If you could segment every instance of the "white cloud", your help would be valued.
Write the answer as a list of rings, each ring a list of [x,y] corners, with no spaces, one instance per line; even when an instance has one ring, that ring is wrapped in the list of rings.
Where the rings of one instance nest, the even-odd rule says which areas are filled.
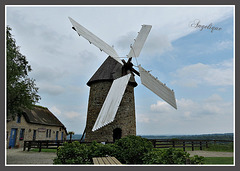
[[[186,66],[180,69],[178,69],[174,75],[177,79],[171,83],[176,84],[187,87],[197,87],[197,86],[205,84],[213,86],[229,86],[233,85],[233,63],[232,58],[231,60],[222,62],[223,63],[215,64],[207,64],[199,63]]]
[[[149,123],[150,121],[150,120],[149,116],[148,116],[144,114],[137,114],[136,117],[137,122],[142,123]]]
[[[50,109],[51,112],[55,115],[56,115],[60,116],[62,112],[60,112],[62,111],[55,106],[52,106]]]
[[[216,42],[215,47],[216,45],[217,50],[222,50],[231,49],[233,46],[233,42],[229,40],[223,40],[225,41],[220,41]]]
[[[80,113],[73,111],[69,111],[71,112],[67,112],[64,114],[68,119],[72,119],[77,118],[80,116]]]
[[[58,85],[53,85],[48,83],[44,83],[42,84],[38,84],[39,89],[39,93],[42,94],[47,94],[56,96],[57,95],[62,94],[65,90],[62,86]]]
[[[214,116],[227,115],[231,117],[233,114],[233,107],[231,102],[225,102],[221,96],[217,94],[214,94],[199,102],[191,100],[192,99],[185,99],[183,98],[177,101],[178,110],[174,111],[173,110],[167,103],[159,101],[158,100],[156,104],[152,104],[150,108],[152,112],[155,112],[165,116],[172,117],[176,117],[181,120],[183,119],[187,119],[194,120],[202,118],[207,118],[214,115]],[[172,114],[170,113],[174,113],[174,116]]]
[[[171,108],[173,108],[166,103],[167,102],[161,101],[157,101],[157,104],[152,104],[150,107],[151,111],[156,111],[162,113],[167,112],[171,112]]]

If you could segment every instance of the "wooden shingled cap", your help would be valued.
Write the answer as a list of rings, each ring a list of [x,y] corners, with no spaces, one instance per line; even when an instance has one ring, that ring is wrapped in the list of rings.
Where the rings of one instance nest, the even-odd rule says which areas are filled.
[[[98,69],[87,83],[88,86],[91,86],[92,83],[99,81],[112,81],[122,76],[122,65],[114,59],[113,58],[109,56]],[[133,74],[130,79],[129,84],[133,85],[135,88],[137,85],[137,84],[135,80]]]

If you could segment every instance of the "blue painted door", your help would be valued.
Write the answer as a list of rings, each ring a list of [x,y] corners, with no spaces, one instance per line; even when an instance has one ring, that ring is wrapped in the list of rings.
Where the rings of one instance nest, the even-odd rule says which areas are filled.
[[[33,141],[37,140],[36,139],[36,130],[34,130],[33,133]]]
[[[58,140],[58,133],[60,132],[56,131],[56,140]]]
[[[11,147],[11,148],[15,146],[17,131],[17,129],[16,128],[12,128],[11,131],[9,143],[9,147]]]
[[[63,140],[63,131],[61,134],[61,140]]]

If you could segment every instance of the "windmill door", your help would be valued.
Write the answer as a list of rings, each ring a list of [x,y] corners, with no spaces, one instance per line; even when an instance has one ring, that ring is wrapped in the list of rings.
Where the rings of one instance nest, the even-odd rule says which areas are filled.
[[[17,129],[16,128],[12,128],[11,131],[9,143],[9,148],[11,148],[15,146],[17,131]]]
[[[119,139],[121,138],[122,134],[122,130],[119,128],[117,128],[113,130],[113,140],[114,142]]]

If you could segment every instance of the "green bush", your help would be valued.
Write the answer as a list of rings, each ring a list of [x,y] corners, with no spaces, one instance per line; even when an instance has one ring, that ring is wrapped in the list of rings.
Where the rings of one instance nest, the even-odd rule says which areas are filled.
[[[88,156],[91,158],[96,157],[113,156],[114,156],[115,153],[116,155],[116,148],[115,144],[105,144],[105,145],[101,143],[97,143],[96,141],[93,141],[89,147],[89,149],[91,152],[92,153]]]
[[[116,150],[115,156],[121,163],[132,164],[142,164],[143,162],[143,160],[142,159],[144,154],[147,153],[153,149],[153,146],[151,142],[144,138],[137,136],[129,135],[131,136],[127,136],[116,141],[115,144],[117,149]]]
[[[84,144],[81,144],[77,141],[75,141],[71,143],[64,143],[62,147],[59,147],[58,151],[57,152],[57,158],[54,159],[54,164],[90,164],[91,162],[90,156],[91,152],[88,146]]]
[[[92,164],[92,158],[95,157],[114,156],[112,155],[116,153],[116,148],[114,144],[108,144],[104,145],[100,143],[98,143],[94,141],[89,145],[83,144],[81,144],[77,141],[75,141],[71,143],[64,143],[64,145],[58,149],[57,153],[57,157],[54,160],[54,164]]]
[[[95,141],[88,145],[84,144],[80,144],[77,140],[71,143],[64,143],[62,147],[58,147],[57,156],[54,160],[54,164],[93,164],[92,158],[95,157],[113,156],[117,158],[121,163],[126,164],[186,164],[186,160],[190,160],[191,164],[201,164],[203,161],[203,157],[195,156],[191,158],[189,156],[190,154],[181,150],[171,148],[169,149],[159,150],[153,149],[152,143],[146,139],[138,136],[127,136],[118,140],[113,144],[103,144],[95,142]]]

